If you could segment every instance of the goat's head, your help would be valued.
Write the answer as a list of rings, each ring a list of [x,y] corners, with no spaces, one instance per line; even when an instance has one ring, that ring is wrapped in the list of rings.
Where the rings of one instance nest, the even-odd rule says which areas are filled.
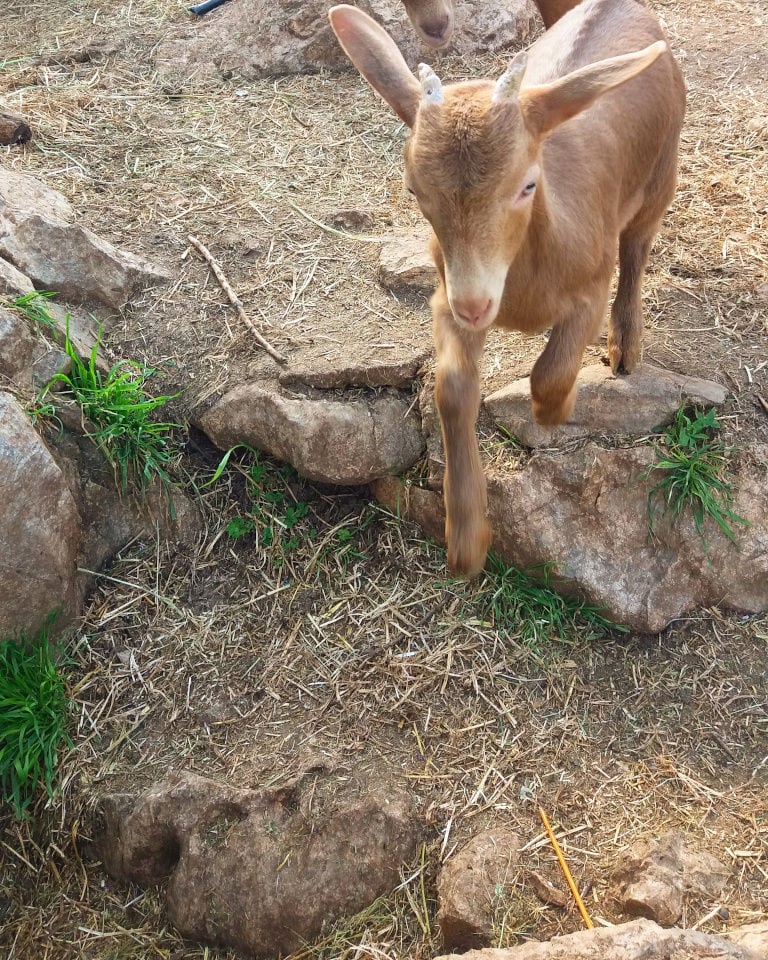
[[[405,152],[405,181],[433,229],[442,250],[446,291],[456,322],[469,329],[482,330],[491,325],[497,316],[508,272],[525,239],[533,213],[534,198],[541,175],[540,154],[542,140],[557,126],[582,111],[603,94],[644,70],[667,48],[662,40],[639,52],[600,61],[546,85],[524,88],[525,54],[518,54],[499,80],[466,82],[444,86],[429,67],[420,66],[420,81],[415,78],[388,33],[359,9],[341,4],[330,10],[331,24],[343,48],[364,77],[412,130]]]
[[[428,46],[439,49],[447,45],[452,37],[454,28],[454,15],[453,0],[403,0],[407,15],[420,37]]]

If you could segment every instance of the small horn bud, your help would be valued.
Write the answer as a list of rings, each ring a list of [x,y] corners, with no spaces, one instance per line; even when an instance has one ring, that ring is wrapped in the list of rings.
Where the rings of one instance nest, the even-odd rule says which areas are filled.
[[[513,98],[519,94],[527,64],[527,55],[524,51],[520,51],[514,57],[505,71],[496,83],[492,99],[494,103]]]
[[[422,63],[418,67],[418,74],[421,86],[423,100],[428,103],[439,104],[443,104],[443,95],[442,84],[439,78],[435,73],[433,69],[426,64]]]

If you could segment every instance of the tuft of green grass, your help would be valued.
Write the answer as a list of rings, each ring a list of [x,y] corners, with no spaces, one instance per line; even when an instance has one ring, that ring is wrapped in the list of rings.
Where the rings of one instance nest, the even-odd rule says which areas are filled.
[[[24,817],[39,785],[43,785],[49,798],[54,796],[58,750],[62,744],[72,746],[67,731],[68,700],[63,679],[57,668],[56,658],[47,626],[31,641],[23,638],[0,640],[0,785],[3,802],[11,805],[16,816]]]
[[[64,348],[71,361],[70,373],[57,373],[40,396],[43,400],[53,383],[59,382],[80,407],[87,435],[95,444],[114,471],[116,482],[123,495],[133,485],[143,497],[152,481],[159,480],[164,486],[170,483],[168,468],[177,455],[170,433],[179,424],[154,420],[153,413],[177,395],[152,397],[145,392],[145,384],[155,371],[135,361],[121,359],[105,375],[96,365],[101,336],[96,341],[87,360],[81,359],[71,341],[67,324]]]
[[[535,648],[545,642],[554,640],[564,642],[578,630],[586,628],[598,635],[610,630],[628,632],[625,626],[614,623],[603,616],[599,608],[579,598],[556,593],[550,585],[554,564],[548,563],[524,570],[508,565],[497,555],[490,552],[485,574],[488,585],[479,598],[481,616],[492,621],[496,628],[504,633],[519,636],[523,643]]]
[[[12,305],[32,321],[44,327],[53,334],[55,339],[59,340],[59,330],[54,320],[45,306],[46,301],[56,296],[55,292],[34,290],[11,301]]]
[[[683,513],[691,513],[696,531],[707,549],[708,545],[705,533],[705,522],[710,519],[731,542],[735,541],[734,524],[749,525],[747,521],[732,510],[734,498],[728,475],[730,449],[715,434],[720,428],[713,408],[706,412],[681,408],[656,447],[657,460],[643,476],[643,480],[660,470],[661,477],[648,493],[649,528],[653,533],[657,506],[661,503],[662,515],[670,515],[675,523]]]

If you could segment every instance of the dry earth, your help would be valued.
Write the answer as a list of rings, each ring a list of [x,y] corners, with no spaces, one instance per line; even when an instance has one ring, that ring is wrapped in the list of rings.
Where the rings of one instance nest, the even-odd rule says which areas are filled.
[[[704,610],[654,637],[574,633],[567,643],[530,646],[484,617],[488,582],[469,587],[444,581],[444,556],[413,529],[368,506],[363,491],[321,490],[290,480],[291,495],[309,504],[316,535],[276,565],[277,552],[226,536],[225,523],[242,507],[243,481],[237,470],[205,488],[218,455],[194,436],[185,455],[186,482],[197,485],[207,523],[194,550],[137,541],[104,576],[74,639],[75,751],[65,758],[63,796],[30,823],[1,822],[0,946],[9,958],[224,958],[228,953],[182,942],[165,923],[159,892],[123,888],[81,857],[93,799],[106,790],[141,787],[183,767],[245,786],[268,785],[319,754],[342,767],[405,780],[417,796],[432,837],[404,887],[367,916],[297,957],[430,957],[439,947],[434,920],[434,880],[439,863],[463,839],[492,822],[510,825],[529,843],[526,863],[560,883],[530,799],[542,801],[566,837],[566,850],[595,916],[617,920],[607,875],[632,842],[681,826],[734,869],[724,900],[734,923],[761,919],[768,911],[768,619]],[[12,2],[4,7],[0,95],[6,107],[26,114],[37,134],[29,148],[5,151],[2,162],[41,178],[67,196],[88,226],[111,241],[165,262],[179,272],[176,284],[146,297],[108,325],[109,349],[158,367],[157,390],[186,388],[174,411],[182,419],[192,401],[270,363],[238,323],[185,238],[193,232],[213,249],[256,320],[297,368],[407,360],[429,345],[426,305],[397,302],[375,282],[379,243],[342,237],[319,227],[344,209],[364,209],[369,236],[418,223],[400,180],[401,128],[353,74],[171,87],[153,69],[152,50],[170,24],[186,16],[183,4],[171,0]],[[768,397],[766,228],[768,99],[765,6],[758,0],[656,2],[690,84],[689,114],[683,137],[680,189],[654,253],[646,289],[647,359],[686,373],[722,380],[733,394],[722,417],[730,443],[768,441],[768,418],[757,397]],[[576,930],[579,915],[542,906],[523,881],[513,901],[499,904],[499,939]],[[487,390],[525,374],[541,342],[494,338],[486,357]],[[500,70],[500,58],[462,63],[445,56],[440,70],[448,79]],[[717,904],[689,903],[684,923],[694,925]],[[353,552],[342,552],[335,537],[340,527],[351,531]]]

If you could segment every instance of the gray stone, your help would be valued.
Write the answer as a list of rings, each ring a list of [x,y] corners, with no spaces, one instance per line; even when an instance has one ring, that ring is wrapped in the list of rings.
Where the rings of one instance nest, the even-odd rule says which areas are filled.
[[[532,942],[504,949],[478,950],[436,958],[436,960],[761,960],[759,955],[746,948],[719,937],[695,930],[665,929],[646,919],[639,919],[632,922],[609,927],[584,930],[542,942]]]
[[[74,221],[74,211],[61,195],[28,176],[3,168],[0,172],[0,258],[6,260],[31,281],[37,289],[52,290],[73,303],[95,302],[115,309],[122,306],[141,285],[167,278],[167,273],[142,258],[118,249]]]
[[[742,925],[728,930],[724,935],[729,940],[756,954],[762,960],[768,960],[768,920],[754,923]]]
[[[33,634],[53,611],[60,611],[64,621],[73,614],[77,604],[77,559],[81,538],[78,510],[63,474],[25,413],[10,394],[0,391],[0,572],[0,636],[7,636],[22,630]]]
[[[681,405],[688,403],[710,406],[722,404],[727,396],[725,388],[715,382],[686,376],[646,364],[640,366],[630,376],[614,376],[607,365],[597,364],[581,369],[578,380],[578,395],[572,418],[567,424],[555,427],[542,427],[532,419],[529,378],[520,379],[485,398],[484,405],[499,425],[504,427],[524,445],[530,447],[556,446],[568,440],[599,434],[639,436],[647,435],[670,422]]]
[[[31,366],[48,350],[30,328],[29,324],[19,313],[0,307],[0,377],[12,382],[19,386],[31,385]]]
[[[408,469],[422,454],[425,445],[411,396],[394,393],[376,393],[367,398],[331,399],[312,399],[300,396],[289,397],[266,384],[253,383],[237,387],[226,394],[207,411],[193,414],[194,422],[223,450],[239,443],[246,443],[290,463],[303,475],[312,480],[338,484],[365,484],[378,477]]]
[[[186,80],[222,75],[258,79],[270,76],[350,67],[349,63],[329,25],[327,13],[335,0],[239,0],[200,20],[172,29],[156,51],[156,64],[160,73]],[[449,50],[458,55],[516,50],[528,43],[539,24],[533,4],[526,0],[510,0],[502,5],[490,5],[484,0],[463,0],[455,10],[456,27]],[[422,45],[398,0],[360,0],[359,7],[376,18],[389,32],[413,68],[422,60],[431,60],[435,53]]]

